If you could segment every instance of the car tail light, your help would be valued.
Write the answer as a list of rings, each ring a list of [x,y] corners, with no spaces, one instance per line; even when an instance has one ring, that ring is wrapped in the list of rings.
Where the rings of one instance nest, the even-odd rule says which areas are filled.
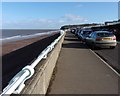
[[[116,37],[114,35],[113,40],[116,40]]]
[[[96,41],[101,41],[103,39],[99,38],[96,38]]]

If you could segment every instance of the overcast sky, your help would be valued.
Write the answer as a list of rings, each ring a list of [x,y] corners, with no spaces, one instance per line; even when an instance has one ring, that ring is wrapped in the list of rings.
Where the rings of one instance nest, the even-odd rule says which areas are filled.
[[[118,3],[116,2],[15,2],[4,2],[2,5],[2,12],[3,28],[6,29],[13,28],[17,29],[17,28],[21,29],[25,28],[24,29],[32,28],[30,29],[57,29],[61,27],[62,25],[71,24],[75,24],[94,23],[103,23],[106,21],[110,21],[117,20],[118,18]]]

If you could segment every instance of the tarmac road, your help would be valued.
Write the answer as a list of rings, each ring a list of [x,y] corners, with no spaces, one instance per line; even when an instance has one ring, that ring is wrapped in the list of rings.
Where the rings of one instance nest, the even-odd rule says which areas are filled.
[[[49,96],[52,94],[61,94],[72,94],[72,96],[74,96],[74,94],[79,94],[79,96],[84,96],[83,94],[87,94],[85,96],[107,96],[105,95],[112,96],[117,96],[119,93],[119,84],[118,86],[119,80],[119,76],[102,62],[96,55],[92,53],[88,47],[77,39],[78,38],[73,35],[75,34],[67,33],[65,37],[60,55],[57,62],[56,71],[54,78],[48,91],[48,96]]]
[[[104,48],[104,49],[93,50],[94,52],[98,54],[101,58],[114,68],[116,70],[120,73],[120,44],[117,44],[116,48],[114,49],[105,48],[107,49]]]

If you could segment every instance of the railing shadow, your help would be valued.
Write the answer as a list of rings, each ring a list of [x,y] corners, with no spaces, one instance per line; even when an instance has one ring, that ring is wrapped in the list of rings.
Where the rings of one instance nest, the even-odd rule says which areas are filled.
[[[7,87],[8,82],[20,71],[21,71],[21,69],[27,65],[31,64],[45,48],[49,45],[57,38],[58,38],[59,35],[60,37],[60,33],[56,34],[52,36],[50,36],[39,41],[33,43],[29,45],[17,50],[3,56],[2,57],[2,90],[6,85]]]
[[[88,49],[88,48],[85,44],[81,43],[79,43],[75,42],[77,43],[72,43],[62,44],[62,47],[65,48],[75,48],[84,49]]]
[[[69,34],[71,35],[66,35],[65,37],[71,38],[75,38],[76,37],[73,33],[73,35]]]
[[[65,38],[64,40],[69,41],[81,41],[79,39],[75,38],[71,38],[69,39]]]

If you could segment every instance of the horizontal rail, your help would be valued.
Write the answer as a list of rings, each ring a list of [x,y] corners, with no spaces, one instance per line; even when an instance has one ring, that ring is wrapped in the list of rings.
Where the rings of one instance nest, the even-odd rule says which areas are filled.
[[[9,95],[13,93],[15,94],[19,94],[25,86],[25,84],[24,84],[26,80],[27,80],[33,76],[31,75],[33,75],[35,70],[34,69],[37,64],[43,59],[47,58],[47,54],[51,51],[52,51],[52,50],[56,44],[57,44],[64,34],[64,31],[60,30],[60,36],[56,39],[45,49],[44,49],[34,62],[30,65],[25,66],[20,72],[13,77],[7,86],[7,87],[4,88],[2,94],[0,94],[0,96],[4,96]]]

